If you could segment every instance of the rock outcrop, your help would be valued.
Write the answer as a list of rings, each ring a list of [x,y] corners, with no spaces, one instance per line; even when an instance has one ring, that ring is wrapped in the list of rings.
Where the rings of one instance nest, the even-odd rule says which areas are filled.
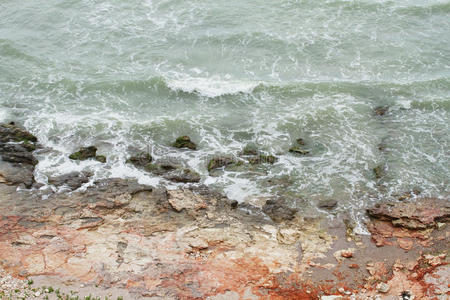
[[[34,167],[38,162],[33,153],[37,146],[37,138],[27,131],[17,126],[13,123],[8,124],[0,124],[0,182],[16,185],[21,184],[28,188],[32,186],[34,182]]]

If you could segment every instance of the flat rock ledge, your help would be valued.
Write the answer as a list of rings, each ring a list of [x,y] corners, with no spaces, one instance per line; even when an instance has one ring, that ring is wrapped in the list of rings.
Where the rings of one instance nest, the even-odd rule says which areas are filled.
[[[334,220],[304,217],[287,208],[278,207],[273,201],[262,207],[242,206],[206,188],[187,188],[169,191],[164,188],[141,185],[132,180],[108,179],[96,183],[83,192],[59,193],[43,195],[38,191],[17,190],[17,186],[0,182],[0,268],[17,280],[26,280],[57,288],[54,284],[80,291],[80,286],[107,291],[115,300],[119,295],[127,299],[376,299],[397,299],[408,295],[417,299],[447,299],[449,271],[447,253],[449,238],[447,201],[435,199],[421,200],[406,205],[401,203],[375,207],[369,211],[372,236],[355,235],[350,221],[343,216],[339,216]],[[43,299],[51,293],[43,290],[33,298]]]

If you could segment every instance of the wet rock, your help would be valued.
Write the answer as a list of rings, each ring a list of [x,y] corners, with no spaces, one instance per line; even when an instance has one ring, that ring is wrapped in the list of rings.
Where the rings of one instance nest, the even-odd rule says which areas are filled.
[[[266,213],[273,221],[277,222],[288,221],[294,219],[297,210],[289,207],[284,201],[280,200],[274,200],[270,199],[272,200],[267,200],[263,208],[264,213]]]
[[[182,166],[170,163],[171,162],[159,162],[157,163],[151,163],[146,165],[145,168],[148,171],[156,175],[161,176],[166,179],[175,182],[190,183],[199,182],[201,178],[199,174],[196,172],[187,168],[183,168]]]
[[[25,130],[18,127],[13,123],[8,124],[0,124],[0,157],[1,161],[0,168],[0,180],[5,183],[10,184],[23,184],[25,187],[30,188],[34,181],[33,170],[34,172],[34,167],[38,162],[32,152],[36,147],[37,138],[33,135]]]
[[[177,138],[173,145],[173,147],[180,148],[187,148],[192,150],[196,150],[197,148],[196,144],[192,142],[189,136],[182,136]]]
[[[381,116],[385,115],[388,110],[388,107],[386,106],[379,106],[381,107],[377,107],[374,109],[374,113],[379,116]]]
[[[96,157],[95,155],[95,160],[96,160],[102,163],[106,163],[106,157],[102,155],[97,155]]]
[[[0,143],[15,142],[25,142],[33,144],[37,142],[37,138],[33,135],[27,131],[18,127],[13,122],[9,124],[0,124]]]
[[[67,186],[71,189],[73,190],[77,189],[89,181],[89,177],[93,174],[91,174],[87,172],[72,172],[70,173],[58,176],[48,178],[48,182],[53,185],[58,186]]]
[[[335,208],[337,205],[337,201],[332,199],[327,199],[329,200],[323,200],[318,203],[318,207],[322,209],[330,210]]]
[[[305,139],[299,138],[296,140],[297,144],[301,146],[306,145],[306,142],[303,140]]]
[[[152,156],[148,153],[143,152],[131,157],[125,162],[130,163],[137,167],[144,167],[152,162],[153,160]]]
[[[163,175],[163,178],[175,182],[192,183],[199,182],[201,178],[199,174],[196,172],[189,169],[183,168],[179,169],[176,169],[169,172]]]
[[[181,168],[181,166],[168,162],[158,162],[156,163],[151,163],[146,165],[145,168],[146,170],[155,174],[161,176],[171,171],[177,170],[177,169]]]
[[[14,163],[22,163],[26,164],[35,165],[39,162],[37,160],[34,156],[29,148],[23,146],[23,144],[0,144],[0,155],[2,160]]]
[[[84,147],[80,148],[80,150],[71,154],[69,157],[70,159],[75,160],[85,160],[91,158],[95,158],[97,150],[98,149],[94,146],[90,146],[88,147]]]
[[[414,229],[423,229],[436,227],[438,222],[448,222],[450,218],[450,205],[448,201],[434,198],[423,198],[413,202],[385,203],[378,204],[367,210],[368,214],[373,218],[377,219],[390,221],[395,226],[416,230]]]
[[[234,160],[231,156],[217,156],[219,157],[214,157],[214,158],[210,160],[207,167],[208,171],[212,171],[212,170],[226,166],[231,164],[235,161]]]
[[[255,156],[248,158],[249,163],[254,165],[255,164],[263,164],[267,163],[269,164],[273,164],[279,159],[272,155],[258,155],[256,156]]]
[[[34,167],[31,165],[26,165],[28,164],[21,165],[3,161],[0,160],[0,183],[5,183],[11,185],[18,185],[23,184],[27,188],[31,188],[34,182],[34,175],[33,177]]]

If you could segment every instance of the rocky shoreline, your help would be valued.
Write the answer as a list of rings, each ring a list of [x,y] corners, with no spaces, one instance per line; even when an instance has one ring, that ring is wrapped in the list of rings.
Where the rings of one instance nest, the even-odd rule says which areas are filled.
[[[96,182],[84,191],[75,190],[88,180],[89,174],[75,173],[49,179],[54,185],[69,187],[74,192],[62,193],[29,188],[39,187],[34,180],[33,171],[36,161],[32,153],[39,145],[37,139],[12,123],[0,124],[0,268],[18,280],[38,282],[42,285],[81,292],[80,284],[88,292],[126,299],[405,299],[446,299],[450,296],[449,287],[450,270],[448,263],[450,205],[447,199],[423,198],[378,204],[367,211],[370,237],[356,234],[351,220],[340,214],[332,220],[325,217],[309,218],[300,214],[281,201],[269,200],[259,206],[240,204],[202,186],[184,186],[176,190],[138,184],[135,180],[113,178]],[[175,182],[199,182],[190,170],[153,162],[150,156],[138,155],[130,158],[129,162]],[[74,154],[73,159],[104,159],[93,150],[85,148]],[[233,160],[225,158],[210,162],[209,171],[214,173],[215,167],[236,164]],[[180,137],[173,146],[195,149],[195,145],[186,137]],[[60,298],[44,290],[30,294],[29,298]],[[20,298],[2,285],[2,297]],[[266,163],[271,163],[276,157],[259,156]],[[251,158],[261,154],[248,151],[242,154]],[[298,145],[291,151],[298,152],[303,141],[297,141]],[[325,208],[333,203],[323,203]]]

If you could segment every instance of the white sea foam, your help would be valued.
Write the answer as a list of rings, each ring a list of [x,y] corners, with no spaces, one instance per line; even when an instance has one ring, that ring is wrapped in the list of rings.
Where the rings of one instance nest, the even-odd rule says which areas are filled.
[[[232,95],[240,93],[251,93],[255,87],[257,87],[259,83],[227,79],[220,76],[205,77],[201,77],[179,76],[182,78],[172,79],[167,79],[167,86],[173,89],[191,93],[196,92],[204,96],[212,98],[225,95]]]

